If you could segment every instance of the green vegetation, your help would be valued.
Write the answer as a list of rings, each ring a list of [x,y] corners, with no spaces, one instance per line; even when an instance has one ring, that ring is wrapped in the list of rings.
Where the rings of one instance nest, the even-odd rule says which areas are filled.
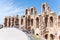
[[[40,37],[41,36],[36,35],[32,34],[34,35],[32,35],[35,40],[46,40]]]

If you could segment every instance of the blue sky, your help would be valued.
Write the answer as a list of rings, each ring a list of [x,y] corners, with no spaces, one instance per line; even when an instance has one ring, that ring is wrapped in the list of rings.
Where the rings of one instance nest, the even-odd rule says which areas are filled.
[[[51,11],[55,11],[57,15],[60,9],[60,0],[0,0],[0,24],[3,24],[4,20],[4,17],[7,16],[13,16],[17,14],[20,16],[23,15],[26,8],[29,8],[33,6],[36,8],[38,14],[39,13],[41,12],[41,6],[43,2],[47,2],[49,6]]]

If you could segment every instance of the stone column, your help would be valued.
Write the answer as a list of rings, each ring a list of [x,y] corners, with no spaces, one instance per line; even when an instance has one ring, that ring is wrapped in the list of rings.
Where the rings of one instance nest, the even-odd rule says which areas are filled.
[[[50,27],[50,20],[48,16],[48,18],[47,27]]]
[[[10,22],[11,20],[11,24],[10,27],[13,27],[12,24],[13,26],[12,21],[12,16]]]
[[[48,39],[46,40],[50,40],[50,34],[48,32]]]

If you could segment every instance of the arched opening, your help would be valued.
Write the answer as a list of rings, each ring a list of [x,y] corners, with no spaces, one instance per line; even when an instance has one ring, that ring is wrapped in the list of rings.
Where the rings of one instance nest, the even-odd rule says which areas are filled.
[[[7,18],[5,18],[5,23],[4,24],[6,28],[7,25]]]
[[[27,21],[28,26],[30,26],[30,21],[31,23],[30,19],[30,15],[29,14]]]
[[[60,26],[60,14],[58,17],[58,26]]]
[[[45,4],[43,4],[42,7],[42,11],[45,12],[46,11]]]
[[[34,14],[33,9],[32,7],[31,9],[31,14],[33,15]]]
[[[14,18],[12,18],[12,28],[14,25]]]
[[[31,26],[33,26],[33,19],[31,19]]]
[[[25,22],[25,27],[27,30],[27,16],[25,19],[26,24]]]
[[[50,40],[54,40],[54,35],[52,34],[50,34]]]
[[[25,12],[27,13],[25,13],[27,16],[28,10],[27,8]]]
[[[21,25],[23,25],[23,19],[21,19]]]
[[[11,24],[11,19],[9,17],[9,28]]]
[[[45,21],[46,26],[47,28],[48,17],[46,14]]]
[[[30,26],[30,19],[28,19],[28,26]]]
[[[53,27],[53,17],[51,15],[50,20],[50,27]]]
[[[60,40],[60,36],[59,35],[59,40]]]
[[[46,34],[45,37],[45,39],[48,39],[48,34]]]
[[[15,24],[17,27],[18,29],[19,23],[19,18],[16,18]]]
[[[45,5],[43,5],[43,9],[45,12]]]
[[[36,27],[39,28],[39,18],[37,16],[36,21]]]

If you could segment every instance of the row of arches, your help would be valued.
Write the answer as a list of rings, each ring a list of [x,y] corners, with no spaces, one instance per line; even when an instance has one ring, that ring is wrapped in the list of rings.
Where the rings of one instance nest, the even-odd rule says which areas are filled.
[[[48,35],[47,33],[45,36],[44,34],[44,37],[46,40],[51,39],[49,40],[54,40],[56,36],[52,34]],[[60,40],[60,36],[58,36],[58,39]],[[48,36],[49,36],[49,37],[48,38]]]
[[[45,23],[47,28],[47,23],[49,19],[50,28],[51,27],[53,27],[53,23],[54,19],[53,16],[50,16],[48,20],[48,18],[45,18]],[[29,25],[33,26],[34,24],[33,25],[34,22],[33,21],[35,20],[31,19],[27,19],[26,21],[28,22],[28,26],[31,26]],[[36,19],[36,27],[39,28],[39,20],[40,20],[38,16]],[[60,16],[58,16],[58,26],[60,26]],[[23,19],[21,19],[21,25],[23,25]]]
[[[28,19],[26,20],[29,27],[30,25],[33,26],[34,25],[33,22],[35,20],[31,19]],[[36,28],[39,28],[39,20],[40,20],[37,16],[36,21]],[[53,17],[50,17],[50,22],[51,20],[50,24],[51,23],[50,25],[52,25],[53,21]],[[46,17],[45,22],[47,27],[47,21],[48,21]],[[21,19],[21,25],[23,25],[23,19]]]
[[[51,28],[53,25],[53,21],[54,19],[52,15],[50,18],[50,24]],[[56,26],[60,26],[60,15],[59,15],[56,20],[58,25]]]
[[[11,17],[10,19],[10,17],[8,18],[3,19],[5,20],[4,23],[5,28],[6,26],[10,26],[8,27],[12,26],[12,27],[16,25],[16,26],[19,25],[19,18],[17,18]]]
[[[49,40],[54,40],[54,37],[56,37],[52,34],[50,34],[50,36],[47,34],[44,36],[46,40],[51,39]],[[48,36],[49,36],[49,37],[48,38]]]
[[[29,8],[25,10],[25,14],[27,15],[28,13],[29,15],[32,14],[30,15],[36,14],[36,10],[35,7],[33,7],[31,8],[29,10]]]
[[[30,18],[26,19],[26,22],[28,26],[33,26],[34,24],[33,25],[34,21],[33,23],[34,19],[28,19]],[[36,27],[39,28],[39,18],[37,16],[36,21]],[[21,25],[23,25],[24,19],[21,19]]]

